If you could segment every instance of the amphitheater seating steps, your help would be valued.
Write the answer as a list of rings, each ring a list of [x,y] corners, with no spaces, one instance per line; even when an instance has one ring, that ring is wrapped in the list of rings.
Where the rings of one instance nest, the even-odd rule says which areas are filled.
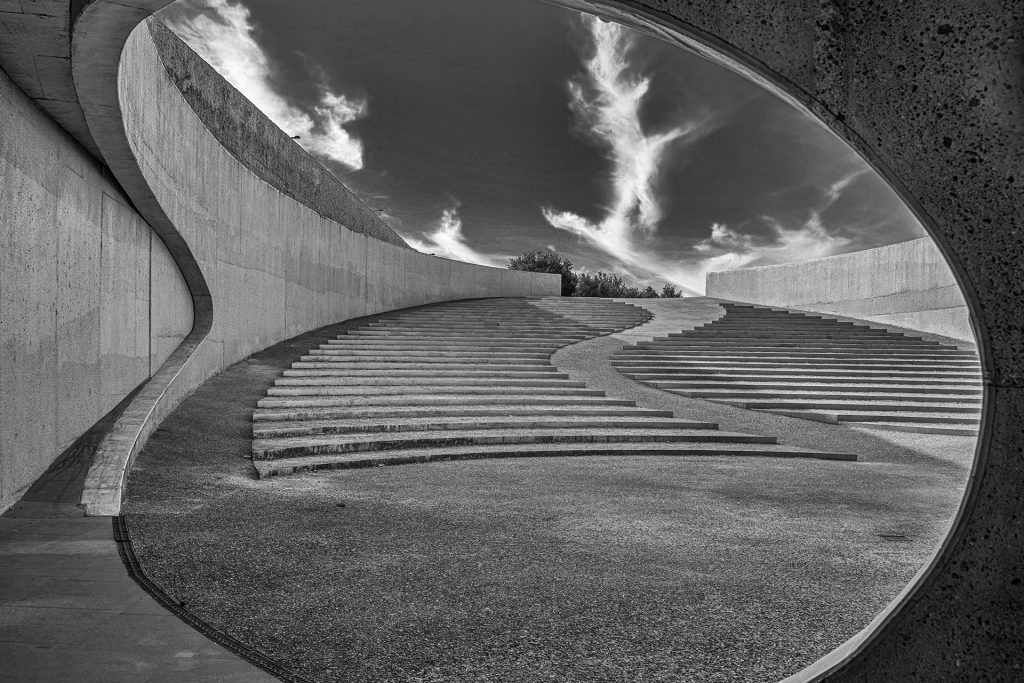
[[[871,326],[782,309],[742,304],[723,304],[725,316],[694,329],[627,346],[612,357],[613,368],[632,379],[667,392],[744,408],[823,422],[927,433],[976,434],[982,399],[978,358],[975,352]]]
[[[562,346],[634,326],[650,320],[650,314],[639,306],[602,299],[489,299],[447,303],[390,313],[308,351],[277,380],[254,410],[252,456],[260,477],[306,470],[491,457],[589,455],[751,455],[855,459],[851,454],[821,452],[779,445],[775,437],[720,431],[715,423],[677,419],[671,411],[638,408],[634,401],[610,397],[562,374],[550,363],[550,355]]]

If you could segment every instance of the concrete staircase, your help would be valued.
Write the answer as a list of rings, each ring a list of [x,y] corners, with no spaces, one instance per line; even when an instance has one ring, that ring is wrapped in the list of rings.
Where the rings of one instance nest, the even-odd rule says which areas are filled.
[[[744,304],[723,304],[725,316],[697,328],[626,347],[613,356],[612,364],[619,372],[639,382],[672,393],[744,408],[830,423],[845,423],[900,431],[976,435],[981,406],[980,364],[975,352],[877,328],[814,315]]]
[[[775,437],[723,432],[715,424],[676,419],[671,411],[638,408],[633,401],[610,398],[561,373],[548,361],[552,352],[565,345],[632,327],[651,318],[643,308],[608,300],[548,298],[536,299],[492,299],[452,302],[395,312],[324,343],[294,363],[259,402],[254,414],[252,458],[261,477],[313,469],[370,466],[454,459],[526,456],[608,455],[761,455],[855,459],[853,455],[819,452],[779,445]]]

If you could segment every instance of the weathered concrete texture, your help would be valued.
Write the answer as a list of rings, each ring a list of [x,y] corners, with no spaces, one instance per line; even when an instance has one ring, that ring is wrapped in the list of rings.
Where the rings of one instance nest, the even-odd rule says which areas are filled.
[[[969,311],[952,272],[931,238],[922,238],[897,244],[797,263],[740,269],[731,271],[707,273],[707,296],[730,300],[844,315],[860,319],[891,324],[973,342]]]
[[[151,374],[192,327],[191,304],[173,260],[99,164],[29,100],[4,73],[0,72],[0,357],[0,383],[4,388],[0,402],[0,510],[6,509],[70,443]]]

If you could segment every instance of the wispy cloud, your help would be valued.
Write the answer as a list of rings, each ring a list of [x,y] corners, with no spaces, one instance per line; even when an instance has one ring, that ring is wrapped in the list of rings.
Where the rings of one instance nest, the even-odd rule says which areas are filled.
[[[587,15],[580,15],[594,53],[584,63],[584,74],[569,83],[570,108],[578,124],[605,149],[612,164],[611,201],[602,220],[596,223],[576,214],[543,207],[543,215],[551,226],[578,236],[597,249],[613,257],[622,267],[647,273],[691,289],[695,283],[685,268],[667,261],[643,247],[642,242],[654,233],[663,214],[656,187],[660,169],[673,143],[696,140],[710,129],[709,118],[704,112],[665,131],[646,133],[642,125],[641,110],[651,79],[633,74],[630,58],[636,35],[620,25]]]
[[[407,244],[418,251],[450,259],[482,265],[501,267],[507,265],[506,257],[483,254],[469,246],[462,231],[462,222],[458,212],[458,204],[444,210],[434,230],[423,234],[423,240],[402,234]]]
[[[853,243],[852,239],[827,228],[823,221],[822,215],[838,202],[848,188],[857,180],[869,172],[867,165],[858,162],[854,168],[846,170],[836,179],[818,187],[821,198],[806,220],[797,225],[787,225],[770,215],[760,216],[760,223],[768,228],[767,234],[750,234],[741,232],[720,223],[713,224],[709,236],[694,246],[695,251],[703,255],[697,265],[702,272],[709,272],[731,270],[751,265],[772,265],[820,258],[842,252]]]
[[[800,261],[829,256],[839,252],[851,243],[851,239],[832,234],[823,226],[819,212],[814,211],[804,224],[790,229],[767,215],[761,218],[770,229],[770,234],[762,237],[741,233],[722,224],[712,224],[710,237],[695,245],[695,250],[704,256],[697,265],[702,273],[735,269],[750,265],[770,265]]]
[[[291,136],[300,135],[298,142],[310,152],[338,162],[355,171],[363,166],[362,144],[345,129],[345,125],[365,116],[367,112],[367,101],[334,92],[322,79],[318,85],[319,102],[307,111],[290,102],[273,88],[271,77],[275,65],[256,40],[249,10],[242,5],[225,0],[203,0],[192,2],[189,12],[170,14],[164,18],[167,25],[283,130]]]

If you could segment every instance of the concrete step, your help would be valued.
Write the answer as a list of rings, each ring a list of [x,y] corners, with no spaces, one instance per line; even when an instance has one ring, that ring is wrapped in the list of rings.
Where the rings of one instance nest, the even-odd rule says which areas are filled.
[[[516,339],[545,339],[551,337],[561,337],[575,339],[588,338],[593,335],[582,333],[567,333],[560,331],[539,331],[535,332],[519,331],[508,329],[452,331],[448,334],[430,334],[410,328],[399,328],[392,330],[374,330],[362,329],[349,332],[343,338],[349,339],[354,338],[372,339],[394,337],[413,337],[417,339],[436,339],[441,340],[457,336],[464,339],[489,338]]]
[[[953,349],[920,349],[891,346],[877,346],[842,344],[834,344],[815,346],[809,346],[802,344],[775,345],[759,344],[736,344],[732,345],[696,343],[676,344],[661,344],[643,343],[625,348],[616,355],[627,355],[631,353],[646,352],[695,354],[713,352],[730,352],[728,353],[779,355],[796,354],[815,357],[833,355],[841,356],[854,355],[909,355],[933,358],[968,358],[977,361],[977,354]]]
[[[253,412],[253,422],[276,422],[290,420],[345,420],[356,419],[397,421],[423,418],[433,420],[467,418],[490,420],[505,418],[523,420],[537,417],[551,419],[591,419],[600,417],[640,419],[649,418],[673,418],[673,411],[620,406],[616,407],[555,404],[549,404],[536,406],[528,404],[512,405],[491,405],[461,406],[366,406],[277,408],[259,408]]]
[[[857,367],[838,369],[808,369],[804,367],[782,368],[771,367],[752,370],[745,366],[689,366],[685,367],[673,366],[641,366],[634,370],[617,368],[623,375],[633,378],[641,376],[674,379],[692,378],[701,379],[735,377],[795,381],[806,378],[827,377],[837,382],[869,380],[874,381],[887,381],[909,379],[917,383],[932,381],[946,383],[952,381],[980,381],[980,372],[972,372],[960,370],[937,371],[931,370],[919,371],[888,367],[880,369]]]
[[[419,354],[438,352],[454,353],[459,352],[518,353],[523,352],[542,353],[551,353],[565,345],[572,342],[561,343],[555,342],[533,342],[528,344],[508,345],[500,342],[494,343],[483,343],[451,345],[445,343],[439,344],[350,344],[346,345],[330,344],[318,345],[317,350],[327,350],[337,352],[352,351],[364,356],[368,353],[384,350],[394,353],[400,352],[421,353]]]
[[[463,387],[478,387],[484,385],[495,388],[512,387],[536,387],[585,388],[585,383],[562,378],[548,379],[486,378],[486,382],[481,382],[480,378],[450,377],[444,374],[431,377],[410,378],[406,377],[355,377],[343,376],[321,377],[284,377],[275,381],[275,386],[337,386],[360,387],[382,387],[386,386],[407,387],[431,386],[438,387],[456,386]]]
[[[460,367],[452,368],[439,368],[423,370],[410,370],[399,368],[393,368],[384,373],[377,370],[349,369],[338,369],[332,366],[322,369],[293,368],[284,370],[283,375],[287,377],[346,377],[354,379],[372,379],[397,382],[408,381],[412,383],[426,381],[439,376],[442,372],[445,377],[483,380],[520,379],[569,379],[568,374],[558,372],[554,366],[540,366],[535,368],[515,366],[509,368],[481,370],[465,370]]]
[[[760,400],[765,399],[796,400],[807,400],[818,399],[827,401],[840,399],[850,401],[899,400],[925,400],[930,403],[981,403],[980,392],[976,392],[976,396],[952,395],[943,395],[930,392],[885,391],[873,392],[857,392],[837,390],[792,390],[788,391],[720,389],[710,390],[667,389],[663,387],[657,387],[671,393],[691,398]]]
[[[444,367],[466,370],[498,370],[512,372],[518,368],[524,371],[543,371],[542,368],[553,368],[548,361],[548,357],[541,359],[523,359],[492,361],[477,358],[462,360],[436,358],[432,359],[422,358],[383,361],[369,357],[355,360],[329,356],[301,356],[299,361],[292,364],[293,369],[341,369],[345,368],[384,371],[393,369],[400,370],[428,370]]]
[[[523,360],[546,361],[552,352],[540,351],[506,352],[494,352],[470,350],[457,352],[438,351],[434,352],[425,351],[419,352],[358,352],[311,349],[309,358],[316,360],[334,360],[338,362],[358,362],[363,361],[376,362],[388,360],[409,362],[434,361],[462,361],[477,362],[488,361],[496,363],[523,361]]]
[[[978,361],[973,359],[964,359],[957,357],[932,357],[928,355],[908,354],[904,355],[890,354],[883,355],[879,354],[871,355],[855,353],[839,354],[801,355],[799,351],[788,353],[746,353],[730,351],[676,352],[654,353],[647,351],[638,351],[633,353],[616,354],[611,356],[612,365],[651,360],[677,362],[681,364],[694,364],[694,362],[713,362],[724,360],[743,362],[762,360],[779,365],[787,364],[796,365],[845,364],[891,364],[897,366],[905,366],[926,364],[974,368],[978,367]]]
[[[656,388],[697,398],[697,394],[721,395],[725,392],[741,392],[791,396],[798,393],[811,392],[847,393],[851,392],[893,395],[900,394],[923,394],[935,396],[981,396],[981,389],[972,383],[958,386],[936,385],[910,385],[900,382],[894,382],[888,385],[878,383],[872,384],[844,384],[838,387],[833,383],[824,382],[784,383],[744,383],[724,381],[715,383],[701,382],[656,381],[646,382]]]
[[[556,331],[562,333],[589,333],[589,327],[570,321],[539,321],[529,323],[507,319],[500,321],[482,321],[474,319],[454,321],[383,321],[371,323],[352,331],[376,330],[414,330],[426,332],[437,331],[441,333],[458,333],[470,331],[490,332],[494,331],[531,332],[545,333],[549,331]]]
[[[327,469],[339,469],[434,462],[439,461],[518,457],[651,456],[758,457],[808,458],[847,461],[856,461],[856,455],[844,453],[833,453],[769,444],[717,444],[713,443],[691,444],[656,443],[644,444],[616,443],[612,444],[553,444],[477,445],[430,449],[410,449],[385,452],[334,454],[252,461],[260,478]]]
[[[452,396],[464,394],[491,395],[503,395],[511,392],[520,393],[528,392],[537,396],[562,396],[571,397],[594,396],[605,396],[604,391],[570,386],[513,387],[484,385],[478,383],[471,385],[417,385],[403,386],[387,385],[377,386],[355,385],[328,385],[272,386],[267,391],[267,396],[362,396],[366,397],[390,395],[404,395],[427,394],[442,396]]]
[[[980,414],[980,401],[973,403],[964,402],[956,403],[937,403],[888,398],[876,400],[833,400],[809,401],[778,399],[772,400],[755,400],[745,401],[726,399],[708,399],[713,402],[753,410],[784,410],[859,411],[906,411],[918,413],[945,413],[963,415]]]
[[[519,429],[492,429],[493,430],[436,431],[390,434],[351,434],[323,435],[253,440],[252,453],[254,460],[321,454],[397,450],[408,448],[439,448],[456,446],[509,444],[632,443],[747,443],[776,444],[776,437],[725,432],[712,429],[674,429],[670,430],[650,429],[557,429],[541,430]]]
[[[976,437],[979,431],[977,424],[972,426],[957,424],[908,423],[886,421],[870,422],[862,422],[843,420],[844,425],[891,431],[930,434],[939,434]]]
[[[504,347],[516,347],[557,346],[563,343],[563,339],[553,338],[542,340],[510,340],[504,341],[497,339],[483,341],[477,340],[462,340],[453,338],[444,340],[389,340],[385,341],[375,340],[370,341],[358,339],[349,339],[342,338],[329,340],[318,348],[332,347],[339,348],[345,347],[404,348],[436,348],[440,346],[452,348],[477,347],[482,344],[491,345],[500,345]],[[576,340],[564,340],[564,344],[573,343]]]
[[[308,397],[292,397],[278,396],[261,398],[256,407],[278,408],[365,406],[375,405],[380,406],[455,406],[494,405],[513,406],[517,405],[540,406],[544,405],[607,406],[635,406],[635,401],[603,397],[575,396],[540,396],[533,394],[511,394],[493,395],[478,393],[468,394],[440,394],[389,395]]]
[[[833,369],[918,370],[941,370],[962,371],[966,369],[976,368],[978,364],[968,361],[950,361],[934,362],[926,360],[888,358],[884,361],[872,359],[825,359],[814,361],[812,365],[806,359],[792,358],[783,358],[767,360],[720,355],[695,358],[650,357],[635,357],[627,359],[612,359],[611,365],[615,368],[643,368],[658,367],[670,363],[679,368],[715,368],[728,364],[735,368],[763,368],[767,369],[800,368],[810,365],[819,370]]]
[[[779,349],[711,346],[706,348],[646,348],[617,353],[612,357],[616,360],[628,360],[634,358],[702,358],[723,356],[749,358],[761,358],[840,359],[862,358],[877,361],[891,358],[899,360],[965,361],[978,365],[978,360],[969,356],[939,352],[920,352],[895,349],[853,348],[818,349],[796,348]]]
[[[627,373],[622,374],[636,381],[653,385],[680,385],[671,388],[692,388],[780,386],[801,386],[805,384],[815,384],[834,386],[838,384],[855,386],[864,384],[891,387],[904,385],[907,381],[916,386],[946,386],[957,389],[975,389],[978,385],[978,377],[973,375],[960,379],[920,377],[908,378],[894,377],[886,373],[880,373],[869,377],[853,376],[838,376],[831,373],[814,375],[802,374],[795,374],[767,377],[760,373],[713,374],[647,373]]]
[[[940,413],[897,410],[847,411],[770,409],[763,411],[775,414],[836,424],[850,422],[885,422],[917,424],[943,424],[960,425],[964,428],[969,428],[977,425],[977,418],[959,413]]]
[[[253,423],[253,437],[258,439],[333,434],[358,434],[394,432],[515,429],[552,430],[571,428],[578,429],[688,429],[692,430],[705,429],[713,430],[718,428],[717,423],[637,417],[632,415],[625,417],[582,417],[576,413],[560,416],[541,415],[533,417],[513,416],[502,416],[487,418],[476,417],[410,418],[384,420],[371,418],[310,420],[268,421],[262,420]]]
[[[904,338],[901,334],[882,331],[861,331],[856,328],[845,330],[836,329],[828,330],[809,330],[793,329],[785,330],[729,329],[719,329],[705,328],[697,330],[670,333],[661,338],[669,340],[682,339],[747,339],[756,338],[801,340],[828,339],[899,340]]]

